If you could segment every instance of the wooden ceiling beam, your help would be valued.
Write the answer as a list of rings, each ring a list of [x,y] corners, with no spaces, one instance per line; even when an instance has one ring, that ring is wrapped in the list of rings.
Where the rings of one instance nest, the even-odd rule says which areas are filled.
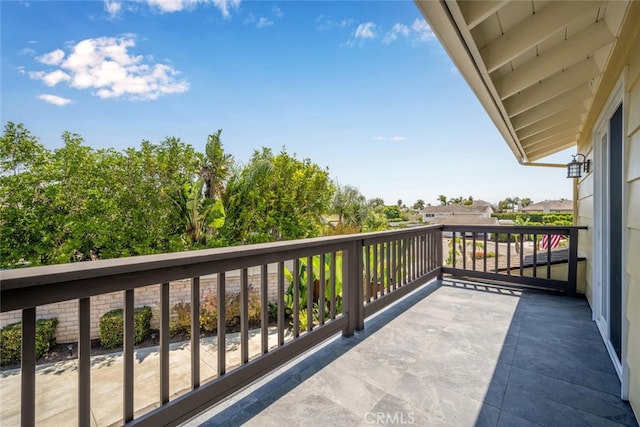
[[[589,57],[596,50],[614,41],[614,37],[608,29],[606,22],[601,21],[588,27],[578,34],[564,41],[511,72],[494,80],[495,87],[501,99],[505,99],[548,77]]]
[[[593,2],[588,3],[576,1],[560,1],[551,3],[484,47],[480,51],[488,71],[492,72],[518,56],[524,51],[547,39],[557,31],[561,29],[578,16],[596,9],[601,4]]]
[[[511,118],[512,125],[515,130],[519,130],[527,126],[531,125],[552,115],[577,105],[582,104],[582,109],[580,113],[587,111],[585,103],[593,96],[590,87],[586,83],[561,95],[543,103],[518,115]]]
[[[530,87],[517,94],[505,99],[503,103],[510,117],[512,117],[543,103],[600,75],[601,71],[593,59],[588,59],[549,78],[536,85]]]
[[[537,134],[545,130],[560,124],[567,126],[577,126],[582,124],[581,109],[584,114],[584,108],[577,107],[573,107],[548,117],[522,129],[516,132],[520,140]]]
[[[457,2],[469,29],[476,27],[490,16],[495,13],[509,2],[505,0],[500,0],[482,1],[472,0],[470,1],[461,1]]]

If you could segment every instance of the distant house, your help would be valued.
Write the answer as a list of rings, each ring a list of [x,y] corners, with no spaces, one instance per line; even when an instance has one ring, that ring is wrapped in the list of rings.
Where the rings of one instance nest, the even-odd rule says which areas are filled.
[[[573,202],[570,200],[563,199],[561,200],[548,200],[541,202],[532,204],[526,207],[520,208],[520,212],[527,213],[573,213]]]
[[[499,221],[495,218],[491,216],[487,217],[479,215],[459,215],[441,216],[433,219],[430,223],[432,225],[499,225]],[[452,232],[446,231],[442,233],[445,238],[452,238]],[[485,233],[476,233],[476,237],[483,237]],[[487,232],[487,238],[491,239],[492,234]],[[467,233],[471,237],[474,233]]]
[[[423,219],[423,223],[430,224],[452,224],[455,223],[450,221],[448,222],[439,220],[442,218],[465,217],[470,218],[490,218],[494,210],[491,204],[484,202],[476,202],[471,205],[457,205],[435,206],[428,206],[420,210]],[[464,224],[481,224],[478,222],[464,222]],[[462,224],[459,222],[455,222],[457,224]],[[437,218],[438,221],[434,222]]]

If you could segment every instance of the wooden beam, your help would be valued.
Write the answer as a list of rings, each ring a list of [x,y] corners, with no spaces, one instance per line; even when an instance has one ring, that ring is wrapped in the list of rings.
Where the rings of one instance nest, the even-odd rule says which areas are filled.
[[[576,135],[580,133],[580,127],[575,125],[574,127],[562,128],[553,128],[521,141],[521,143],[524,149],[529,149],[534,146],[540,146],[552,140],[556,140],[562,138],[573,135]]]
[[[581,113],[584,113],[585,109],[579,105],[578,106],[570,108],[561,112],[548,117],[522,129],[516,132],[520,140],[531,136],[550,128],[559,124],[568,125],[580,125],[582,122]]]
[[[587,58],[596,50],[614,41],[614,37],[609,31],[605,22],[601,21],[588,27],[578,34],[560,43],[551,49],[513,71],[496,79],[494,84],[501,99],[505,99],[517,93],[555,73],[571,66]]]
[[[512,125],[516,131],[524,127],[546,118],[554,114],[567,109],[577,104],[583,103],[589,99],[592,95],[591,90],[586,83],[565,93],[516,116],[511,119]],[[586,104],[583,109],[586,111]]]
[[[574,133],[565,134],[556,138],[553,138],[543,143],[538,144],[527,148],[526,151],[529,154],[534,155],[539,154],[543,152],[547,152],[554,149],[558,146],[570,142],[576,142],[579,135],[578,132]]]
[[[532,162],[556,153],[568,148],[575,147],[576,143],[575,138],[574,140],[560,141],[558,142],[557,146],[535,153],[528,155]]]
[[[504,106],[510,117],[517,115],[582,84],[598,76],[601,72],[593,59],[589,59],[572,67],[552,76],[538,84],[530,87],[504,100]]]
[[[584,2],[572,1],[551,2],[551,3],[536,13],[526,19],[500,37],[481,49],[480,51],[488,71],[492,72],[516,57],[526,50],[545,40],[564,27],[575,18],[599,7],[601,3],[588,3],[586,8]]]
[[[495,13],[509,2],[504,0],[480,1],[475,1],[461,1],[457,2],[469,29],[471,29],[475,27],[485,20],[490,16]]]

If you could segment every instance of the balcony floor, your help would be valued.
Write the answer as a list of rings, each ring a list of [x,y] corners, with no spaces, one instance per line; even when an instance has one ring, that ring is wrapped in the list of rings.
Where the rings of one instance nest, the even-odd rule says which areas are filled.
[[[281,426],[390,425],[396,424],[470,426],[595,425],[599,426],[638,425],[630,406],[619,398],[620,384],[585,299],[564,297],[527,291],[523,292],[449,281],[427,285],[366,322],[365,329],[351,338],[337,338],[310,352],[191,420],[186,425],[222,426],[227,425]]]

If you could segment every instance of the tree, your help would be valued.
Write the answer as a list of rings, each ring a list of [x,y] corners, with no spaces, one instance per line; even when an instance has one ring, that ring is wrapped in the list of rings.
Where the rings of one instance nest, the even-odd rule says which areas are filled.
[[[424,208],[425,207],[425,203],[424,200],[420,199],[418,199],[414,204],[412,208],[418,210],[420,210]]]
[[[398,199],[396,203],[396,204],[398,207],[402,207],[403,206],[403,202],[402,199]]]
[[[439,201],[441,206],[445,206],[449,204],[447,197],[448,196],[443,195],[439,195],[438,197],[438,201]]]
[[[532,200],[529,198],[525,198],[521,199],[521,205],[524,207],[526,207],[532,204]]]
[[[200,179],[194,182],[189,182],[184,184],[181,192],[177,198],[174,198],[174,202],[179,210],[184,224],[184,235],[186,239],[186,243],[191,246],[195,245],[206,246],[207,242],[216,235],[215,232],[224,225],[225,215],[224,208],[220,199],[216,200],[204,197],[203,188],[205,184],[204,179]]]
[[[379,198],[373,198],[368,200],[368,204],[371,208],[375,208],[384,207],[384,201],[383,199],[378,197]]]
[[[225,154],[220,138],[222,128],[215,133],[209,135],[205,149],[204,163],[200,171],[200,177],[204,180],[205,186],[204,197],[210,199],[216,197],[222,197],[226,182],[230,175],[232,167],[234,162],[233,157],[229,154]]]
[[[342,186],[338,185],[336,191],[332,204],[331,211],[338,215],[338,223],[341,225],[351,226],[361,229],[367,216],[368,209],[366,199],[357,188],[348,185]]]
[[[322,224],[321,215],[329,211],[333,197],[334,189],[327,170],[323,169],[308,159],[300,160],[283,150],[275,156],[270,149],[264,148],[260,151],[255,151],[247,165],[232,176],[228,182],[224,203],[227,216],[222,233],[229,242],[253,243],[319,236]]]

